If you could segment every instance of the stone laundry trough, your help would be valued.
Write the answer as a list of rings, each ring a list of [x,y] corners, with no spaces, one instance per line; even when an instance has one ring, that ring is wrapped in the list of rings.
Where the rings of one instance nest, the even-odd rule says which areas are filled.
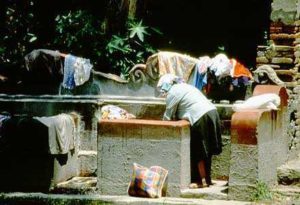
[[[175,196],[180,196],[180,189],[187,188],[190,182],[190,124],[186,121],[173,121],[145,120],[134,119],[132,120],[101,120],[99,124],[98,143],[98,170],[97,174],[98,180],[98,189],[101,194],[108,195],[126,195],[128,185],[132,171],[133,163],[135,162],[149,167],[154,165],[163,167],[169,171],[168,180],[168,195]]]
[[[123,108],[137,116],[137,118],[145,123],[144,129],[152,130],[146,138],[148,141],[155,140],[155,136],[151,132],[156,129],[156,133],[160,134],[161,123],[168,125],[170,130],[166,129],[168,134],[165,144],[169,141],[174,143],[173,148],[183,142],[183,138],[186,144],[186,149],[184,157],[188,156],[188,142],[187,129],[188,125],[186,123],[172,122],[166,122],[160,121],[165,107],[164,99],[152,97],[142,97],[110,96],[106,95],[100,96],[51,96],[47,95],[43,96],[13,95],[0,95],[0,102],[1,100],[0,110],[16,114],[28,114],[31,116],[49,116],[58,114],[64,112],[69,112],[74,111],[81,115],[79,131],[79,142],[78,151],[75,158],[76,176],[94,176],[99,175],[99,170],[103,169],[102,164],[97,164],[101,151],[98,154],[101,144],[97,140],[101,141],[101,125],[98,121],[101,107],[108,104],[116,105]],[[228,179],[229,173],[229,168],[230,146],[228,133],[232,111],[229,104],[223,105],[217,105],[224,127],[224,138],[226,142],[223,149],[229,150],[214,159],[213,164],[213,174],[214,178]],[[182,179],[173,178],[177,184],[173,190],[177,187],[188,185],[187,178],[189,178],[189,171]],[[132,167],[131,161],[129,162],[126,173],[129,173],[127,180],[123,182],[123,186],[130,181],[130,171]],[[176,163],[172,166],[177,166],[176,170],[170,171],[181,177],[180,165]],[[171,131],[173,126],[177,127],[176,129],[183,130],[182,134],[178,133],[172,134]],[[184,163],[177,157],[181,154],[176,150],[175,154],[177,162]],[[134,125],[135,129],[131,132],[137,132],[140,125]],[[185,163],[185,169],[189,169],[189,159]],[[170,187],[169,192],[179,194],[178,190],[173,192]],[[68,176],[57,182],[68,179],[73,176]],[[56,169],[51,174],[58,173],[60,169]],[[130,121],[128,125],[124,122],[122,126],[131,126]],[[115,137],[110,140],[117,140],[122,138]],[[101,186],[101,181],[100,179],[97,186]],[[162,140],[157,134],[157,139]],[[149,122],[155,123],[152,126]],[[182,137],[177,139],[175,136]],[[146,166],[151,163],[145,163]]]
[[[280,95],[281,103],[278,110],[256,109],[250,109],[238,111],[232,115],[231,126],[231,156],[230,163],[229,186],[229,199],[250,200],[252,195],[256,190],[257,183],[260,182],[264,183],[269,186],[277,185],[277,175],[276,171],[279,166],[285,163],[288,155],[288,143],[287,126],[288,122],[287,117],[287,103],[288,97],[286,89],[280,86],[264,85],[259,85],[254,89],[253,96],[254,96],[266,93],[274,93]]]
[[[81,166],[80,153],[82,149],[89,149],[85,144],[91,147],[93,143],[85,143],[85,141],[90,141],[96,134],[96,129],[92,123],[97,121],[94,115],[97,105],[97,100],[92,99],[88,100],[80,99],[80,100],[49,96],[25,96],[17,95],[13,96],[1,95],[0,100],[0,110],[10,114],[16,118],[22,117],[26,119],[16,123],[10,123],[11,129],[6,130],[6,133],[8,141],[4,141],[3,134],[1,137],[1,144],[0,161],[3,166],[0,171],[0,191],[11,192],[21,191],[32,192],[48,192],[54,188],[58,183],[63,182],[73,177],[79,176],[84,174],[84,170]],[[70,112],[76,112],[82,116],[78,121],[75,133],[75,148],[64,154],[49,154],[48,128],[39,123],[32,118],[38,116],[51,116]],[[4,148],[9,145],[8,149]]]
[[[78,154],[74,160],[77,176],[98,176],[97,188],[99,193],[114,194],[127,194],[127,186],[130,180],[133,161],[146,166],[159,165],[169,170],[169,177],[168,196],[179,196],[182,189],[187,187],[190,179],[189,156],[189,124],[184,121],[176,121],[166,122],[161,120],[165,106],[164,99],[152,97],[142,97],[114,96],[105,95],[95,96],[46,96],[0,95],[0,110],[18,114],[29,114],[33,116],[50,116],[65,112],[75,111],[82,116],[80,121]],[[239,187],[248,190],[250,194],[255,188],[255,180],[261,180],[269,184],[276,184],[275,168],[283,162],[287,148],[284,132],[286,125],[284,124],[287,101],[285,89],[278,86],[267,86],[269,87],[254,89],[254,95],[265,92],[278,93],[282,100],[282,105],[278,111],[271,111],[258,109],[242,113],[238,112],[233,114],[232,104],[216,104],[222,123],[223,152],[219,156],[213,157],[212,174],[213,179],[229,180],[229,198],[246,199],[248,197],[238,193]],[[138,117],[134,120],[98,120],[101,107],[109,104],[117,105]],[[52,176],[58,176],[60,168],[52,170]],[[72,176],[66,176],[61,180],[67,180]],[[248,171],[251,177],[243,176]],[[33,183],[42,183],[34,180]]]
[[[132,172],[133,163],[135,162],[148,167],[156,165],[162,166],[169,171],[167,196],[180,196],[181,190],[187,189],[190,182],[190,124],[186,121],[161,121],[165,106],[164,99],[155,98],[143,100],[140,98],[128,98],[124,101],[111,96],[103,104],[110,103],[121,107],[136,115],[138,119],[122,120],[100,120],[98,126],[98,169],[97,173],[98,181],[98,190],[101,194],[126,195],[128,186]],[[228,179],[229,175],[230,145],[229,137],[230,121],[232,110],[230,104],[218,104],[217,107],[222,119],[223,131],[222,137],[224,142],[223,153],[213,159],[213,168],[212,175],[214,179]]]

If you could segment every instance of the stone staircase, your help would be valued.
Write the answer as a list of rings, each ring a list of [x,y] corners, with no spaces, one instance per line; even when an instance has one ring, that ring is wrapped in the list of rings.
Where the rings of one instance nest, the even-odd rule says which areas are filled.
[[[289,161],[285,164],[281,166],[277,169],[278,180],[279,184],[286,185],[298,185],[300,190],[300,157]]]
[[[274,187],[273,187],[272,191],[276,197],[287,198],[294,200],[300,200],[300,155],[298,158],[290,160],[282,166],[278,167],[277,171],[278,181],[278,185]]]
[[[289,98],[289,115],[287,120],[290,120],[290,125],[287,131],[287,133],[290,139],[288,159],[286,163],[277,168],[278,185],[272,188],[272,192],[279,197],[286,197],[300,200],[300,134],[299,130],[300,120],[300,109],[299,105],[300,99],[300,49],[300,22],[298,18],[293,19],[289,22],[284,20],[289,19],[284,15],[292,10],[287,11],[285,6],[288,4],[283,4],[283,2],[287,3],[287,1],[273,1],[272,10],[269,40],[269,46],[257,46],[257,55],[256,62],[258,67],[262,65],[268,65],[274,70],[280,81],[275,81],[271,79],[275,84],[283,83],[286,88],[290,89]],[[291,5],[295,2],[289,1]]]

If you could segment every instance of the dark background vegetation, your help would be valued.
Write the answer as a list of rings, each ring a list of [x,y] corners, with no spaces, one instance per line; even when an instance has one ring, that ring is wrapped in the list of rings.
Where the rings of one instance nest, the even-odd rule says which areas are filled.
[[[91,59],[95,69],[104,72],[125,73],[132,64],[145,61],[147,57],[157,50],[170,50],[188,54],[195,57],[206,55],[212,56],[220,52],[224,52],[230,57],[236,58],[250,68],[255,66],[256,46],[266,43],[265,32],[268,32],[271,0],[249,0],[245,1],[219,0],[138,0],[135,24],[129,25],[127,20],[128,0],[23,0],[0,0],[0,70],[9,67],[19,68],[23,66],[23,56],[34,49],[43,48],[57,50]],[[138,29],[145,34],[143,39],[136,37],[130,38],[130,32],[132,28]],[[142,24],[138,24],[142,19]]]

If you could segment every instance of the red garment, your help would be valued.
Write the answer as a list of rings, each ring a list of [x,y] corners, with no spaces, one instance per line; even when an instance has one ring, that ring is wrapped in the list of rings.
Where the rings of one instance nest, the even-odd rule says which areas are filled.
[[[233,66],[233,73],[232,71],[231,76],[234,78],[243,77],[247,77],[251,79],[253,79],[253,77],[251,73],[248,68],[247,68],[242,64],[236,60],[235,59],[231,59],[230,61]]]

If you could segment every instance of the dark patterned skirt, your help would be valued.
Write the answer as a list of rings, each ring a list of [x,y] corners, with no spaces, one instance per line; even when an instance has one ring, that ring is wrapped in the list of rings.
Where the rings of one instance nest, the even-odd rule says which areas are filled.
[[[200,180],[197,165],[201,160],[210,161],[211,156],[221,154],[222,150],[221,127],[219,115],[217,110],[211,110],[201,117],[191,128],[191,172],[192,182],[196,182]]]

